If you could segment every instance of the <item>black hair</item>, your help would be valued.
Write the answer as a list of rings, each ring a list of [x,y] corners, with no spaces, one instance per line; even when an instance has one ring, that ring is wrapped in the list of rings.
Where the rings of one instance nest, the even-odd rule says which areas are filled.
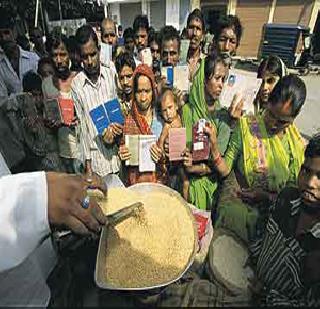
[[[123,37],[125,41],[127,38],[130,38],[134,39],[134,32],[132,28],[130,27],[128,28],[126,28],[123,33]]]
[[[122,25],[119,25],[118,27],[118,31],[122,31],[123,30]]]
[[[180,44],[181,40],[180,38],[179,31],[174,27],[170,25],[171,26],[165,26],[161,29],[160,33],[161,39],[161,44],[162,46],[164,42],[167,41],[176,39],[178,42],[178,47],[180,50]]]
[[[154,40],[158,45],[160,49],[161,46],[161,38],[160,33],[156,32],[155,32],[151,34],[150,33],[148,40],[148,44],[150,45]]]
[[[137,15],[134,21],[133,26],[133,30],[136,34],[139,29],[140,28],[146,29],[147,32],[149,32],[149,21],[147,15],[145,15],[139,14],[141,15]]]
[[[240,20],[237,16],[233,15],[228,15],[223,17],[218,20],[217,26],[215,30],[214,36],[216,41],[218,40],[223,30],[227,28],[232,28],[234,31],[236,35],[237,41],[237,46],[239,45],[241,40],[243,29]]]
[[[38,62],[38,68],[37,73],[41,76],[42,76],[41,71],[42,67],[46,64],[51,65],[54,69],[55,67],[55,65],[51,57],[45,57],[41,58]]]
[[[320,133],[317,133],[311,138],[306,148],[305,153],[305,157],[307,158],[311,158],[320,157]]]
[[[62,43],[65,46],[69,54],[71,47],[70,41],[65,35],[61,34],[54,34],[56,35],[51,35],[46,42],[46,50],[50,53],[48,54],[52,54],[53,49],[57,49]]]
[[[126,66],[130,67],[134,71],[136,67],[135,61],[132,54],[131,54],[127,52],[123,52],[118,55],[115,61],[115,66],[118,73],[118,75],[125,65]]]
[[[290,101],[292,108],[292,116],[296,117],[299,113],[306,100],[306,87],[304,81],[296,75],[290,74],[280,79],[271,93],[269,98],[269,102],[273,105],[280,103],[284,104],[285,102]]]
[[[26,36],[27,35],[18,35],[16,39],[17,44],[21,46],[22,49],[26,51],[30,51],[30,42]]]
[[[257,73],[257,77],[261,79],[267,70],[269,73],[274,74],[280,77],[280,78],[284,76],[285,74],[285,66],[282,60],[277,56],[273,55],[269,55],[267,58],[263,59],[263,60],[260,64]]]
[[[77,29],[75,37],[76,38],[78,50],[80,50],[81,46],[85,44],[91,39],[94,41],[98,49],[99,47],[99,45],[98,38],[95,32],[91,26],[87,24],[88,25],[83,25],[83,26]]]
[[[206,82],[212,78],[214,74],[215,68],[217,64],[217,63],[221,63],[226,67],[228,67],[228,65],[224,59],[220,56],[218,56],[214,53],[205,58],[204,71],[204,77]]]
[[[195,19],[199,19],[201,21],[202,25],[202,30],[204,34],[205,32],[205,24],[204,17],[200,9],[197,8],[193,10],[189,15],[187,21],[187,27],[188,27],[190,22]]]
[[[36,73],[32,71],[28,71],[24,76],[22,81],[23,89],[24,92],[31,92],[35,90],[42,91],[42,80],[40,76]]]
[[[3,7],[1,8],[0,9],[0,28],[5,29],[9,29],[13,30],[14,28],[15,22],[13,17],[10,13],[9,10]]]

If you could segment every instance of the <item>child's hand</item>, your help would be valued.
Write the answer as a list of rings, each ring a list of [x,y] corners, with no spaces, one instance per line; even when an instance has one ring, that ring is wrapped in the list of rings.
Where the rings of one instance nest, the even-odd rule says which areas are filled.
[[[131,157],[131,153],[130,153],[128,148],[124,145],[121,145],[119,148],[118,154],[121,160],[124,161],[129,160]]]
[[[191,167],[193,165],[192,154],[188,148],[187,148],[182,152],[181,156],[183,157],[183,163],[185,167]]]
[[[150,148],[150,152],[152,160],[156,163],[158,163],[161,158],[162,158],[163,154],[162,150],[161,149],[157,144],[153,144]]]

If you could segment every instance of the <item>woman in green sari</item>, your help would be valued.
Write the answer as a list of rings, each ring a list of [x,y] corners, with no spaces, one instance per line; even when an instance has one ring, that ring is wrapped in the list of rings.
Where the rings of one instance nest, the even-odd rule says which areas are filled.
[[[223,87],[225,78],[228,73],[228,66],[222,58],[211,56],[202,60],[199,68],[194,78],[192,87],[190,92],[188,104],[184,105],[182,109],[182,118],[183,124],[187,131],[187,147],[191,150],[192,138],[192,127],[200,119],[205,119],[210,123],[215,126],[218,136],[218,143],[222,153],[226,150],[229,141],[233,119],[239,118],[241,114],[241,104],[236,105],[233,103],[229,111],[220,107],[219,100],[219,96]],[[186,154],[185,165],[189,180],[189,186],[188,201],[200,209],[212,209],[216,198],[218,183],[218,176],[214,171],[213,167],[210,163],[211,161],[198,164],[192,164],[192,156],[189,151]]]
[[[270,96],[265,112],[261,115],[242,117],[233,133],[227,151],[222,159],[217,138],[216,129],[211,125],[204,130],[210,136],[211,152],[215,169],[224,178],[234,169],[237,181],[240,188],[238,192],[238,199],[231,196],[224,198],[218,205],[218,217],[214,227],[223,227],[231,230],[246,241],[251,241],[264,226],[264,219],[268,212],[268,208],[281,189],[288,184],[295,184],[302,163],[304,159],[304,144],[297,128],[293,123],[305,101],[306,95],[306,88],[304,82],[296,76],[288,75],[279,80]]]

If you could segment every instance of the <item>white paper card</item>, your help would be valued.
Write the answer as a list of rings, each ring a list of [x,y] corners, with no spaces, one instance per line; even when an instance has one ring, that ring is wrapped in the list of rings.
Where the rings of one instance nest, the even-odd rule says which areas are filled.
[[[140,58],[143,64],[145,64],[152,68],[153,59],[152,56],[150,48],[146,48],[140,51]]]
[[[173,86],[182,91],[189,92],[189,69],[188,65],[179,65],[174,68],[174,79]]]
[[[156,143],[157,139],[155,135],[140,135],[139,142],[139,172],[151,172],[155,171],[156,167],[154,162],[151,157],[150,150],[151,146],[155,143]]]
[[[101,63],[108,65],[112,60],[112,45],[106,44],[101,42],[101,44],[100,59]]]
[[[228,107],[230,106],[235,95],[238,95],[244,99],[244,105],[243,109],[245,114],[254,114],[254,106],[253,102],[260,88],[263,79],[256,78],[256,76],[246,75],[236,70],[230,70],[229,75],[226,81],[220,96],[220,101],[222,106]]]

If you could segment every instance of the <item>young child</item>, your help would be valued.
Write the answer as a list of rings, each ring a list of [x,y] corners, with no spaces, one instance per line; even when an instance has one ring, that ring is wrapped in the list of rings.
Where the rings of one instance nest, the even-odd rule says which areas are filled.
[[[182,122],[179,114],[177,94],[170,88],[165,88],[162,92],[160,103],[160,108],[162,117],[164,120],[164,125],[160,136],[158,142],[159,147],[165,152],[165,144],[168,139],[169,135],[169,130],[172,128],[182,128]],[[164,161],[161,168],[163,175],[169,178],[168,180],[168,184],[170,187],[177,188],[179,178],[181,179],[183,184],[182,189],[182,195],[187,201],[188,197],[188,193],[189,183],[183,168],[182,168],[180,164],[171,164],[167,161]],[[171,172],[174,171],[174,173]]]

